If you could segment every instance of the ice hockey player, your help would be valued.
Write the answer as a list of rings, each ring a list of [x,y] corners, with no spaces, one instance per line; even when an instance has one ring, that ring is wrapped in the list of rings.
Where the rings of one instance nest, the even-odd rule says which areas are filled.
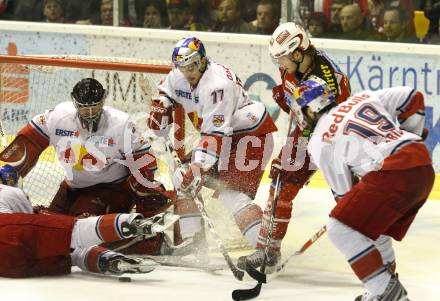
[[[155,212],[169,201],[162,186],[153,180],[156,167],[156,158],[150,151],[150,146],[140,134],[126,113],[104,105],[107,92],[98,80],[91,78],[84,78],[75,84],[71,93],[72,101],[62,102],[44,113],[36,115],[26,126],[19,131],[15,139],[0,155],[0,160],[7,162],[15,168],[20,176],[24,177],[36,164],[40,154],[49,146],[55,147],[57,157],[68,177],[60,184],[58,192],[49,206],[49,210],[74,216],[87,216],[111,213],[128,212],[136,205],[136,211],[149,216],[148,212]],[[157,235],[147,247],[144,240],[139,249],[132,245],[133,253],[157,253],[161,246],[161,235]]]
[[[14,168],[7,164],[0,167],[0,258],[0,277],[20,278],[50,275],[61,275],[70,273],[72,266],[77,266],[83,270],[98,273],[117,275],[125,273],[147,273],[153,271],[157,263],[148,259],[130,258],[122,254],[97,246],[99,243],[119,240],[139,235],[148,236],[154,236],[175,222],[179,216],[168,213],[144,219],[142,215],[137,213],[125,214],[113,214],[77,219],[71,216],[56,214],[33,214],[32,204],[22,189],[16,187],[18,176]]]
[[[203,43],[195,37],[181,39],[176,45],[172,54],[173,69],[158,87],[159,96],[154,99],[148,123],[150,128],[160,135],[164,135],[172,119],[172,112],[177,104],[181,104],[184,110],[201,133],[201,139],[192,153],[192,158],[186,173],[175,172],[177,188],[183,191],[197,191],[203,185],[217,190],[219,199],[232,214],[241,232],[252,246],[256,246],[256,238],[260,227],[262,211],[260,207],[252,202],[255,196],[266,165],[271,155],[273,143],[272,133],[277,130],[263,103],[251,101],[240,80],[230,68],[217,63],[207,57]],[[181,215],[180,224],[183,239],[191,239],[200,229],[200,215],[196,216],[197,209],[191,200],[182,205],[178,204],[177,214]]]
[[[257,250],[251,255],[240,257],[238,261],[238,267],[244,269],[246,265],[256,268],[262,264],[264,257],[264,250],[269,229],[269,223],[279,174],[280,187],[278,196],[277,207],[275,211],[272,239],[268,247],[268,258],[266,263],[269,271],[277,264],[281,255],[280,250],[282,240],[286,234],[292,211],[292,202],[299,191],[309,180],[316,170],[316,166],[310,165],[310,159],[305,150],[307,143],[305,137],[309,135],[297,127],[289,134],[288,140],[277,157],[272,161],[270,175],[272,182],[270,186],[269,197],[264,212],[262,226],[258,238]],[[270,54],[275,63],[279,66],[281,75],[282,83],[273,88],[273,97],[282,110],[289,114],[291,111],[288,105],[292,98],[292,91],[298,84],[312,76],[316,76],[326,81],[333,91],[338,103],[342,102],[351,94],[348,78],[324,52],[315,48],[312,44],[307,34],[303,28],[295,23],[290,22],[279,25],[270,38],[269,50]]]
[[[424,99],[423,94],[409,87],[396,87],[373,91],[365,91],[354,95],[338,106],[331,88],[321,80],[316,78],[303,81],[295,90],[291,104],[298,125],[302,130],[306,129],[312,133],[307,149],[312,159],[323,173],[325,178],[337,199],[337,204],[331,212],[327,228],[329,239],[345,257],[356,275],[363,283],[367,291],[364,295],[356,297],[356,301],[385,301],[408,300],[406,291],[400,282],[391,265],[394,254],[391,237],[399,241],[404,238],[418,211],[424,204],[432,188],[435,176],[428,150],[422,140],[424,133]],[[376,240],[386,241],[376,247]]]

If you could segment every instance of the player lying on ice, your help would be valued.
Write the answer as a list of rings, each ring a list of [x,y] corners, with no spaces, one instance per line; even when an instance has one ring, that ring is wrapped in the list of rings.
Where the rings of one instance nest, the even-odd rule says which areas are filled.
[[[150,152],[150,146],[140,134],[126,113],[104,105],[107,92],[98,80],[91,78],[85,78],[76,83],[71,92],[72,101],[62,102],[44,113],[36,115],[28,124],[19,131],[15,139],[0,155],[0,159],[12,165],[23,178],[36,165],[40,154],[49,146],[55,147],[58,159],[67,176],[49,206],[49,211],[76,216],[91,216],[111,213],[130,212],[135,204],[136,211],[147,217],[159,212],[167,205],[170,195],[159,183],[154,181],[154,172],[157,168],[155,156]],[[160,234],[148,240],[142,240],[121,251],[128,254],[155,254],[168,251],[167,244],[163,243],[164,234]]]
[[[30,201],[24,191],[16,187],[18,176],[14,168],[7,164],[0,167],[0,277],[20,278],[50,275],[61,275],[70,273],[72,266],[77,266],[83,270],[98,273],[118,275],[125,273],[147,273],[153,271],[156,265],[154,261],[146,259],[130,258],[124,255],[99,246],[103,242],[109,242],[137,236],[151,237],[163,231],[177,220],[178,216],[169,213],[165,214],[160,214],[150,218],[145,218],[140,214],[136,213],[126,214],[112,214],[78,219],[74,217],[60,214],[33,214],[33,209]]]
[[[409,87],[397,87],[374,91],[365,91],[354,95],[338,106],[331,88],[319,78],[310,78],[296,87],[289,105],[293,112],[299,128],[304,132],[311,133],[307,150],[313,161],[323,173],[337,200],[337,204],[331,212],[327,228],[329,238],[339,251],[345,256],[353,271],[368,291],[363,295],[357,297],[355,301],[401,301],[408,300],[407,293],[395,273],[394,252],[390,238],[400,241],[404,238],[418,211],[426,201],[434,183],[434,172],[428,151],[421,138],[426,135],[424,128],[424,103],[422,94]]]
[[[169,125],[172,121],[172,112],[179,103],[202,135],[197,147],[193,151],[187,172],[182,174],[178,170],[175,175],[177,187],[184,191],[198,191],[202,185],[218,190],[218,198],[232,214],[241,232],[252,246],[256,246],[256,238],[260,227],[262,212],[261,208],[252,202],[256,193],[267,162],[271,155],[273,142],[272,133],[277,130],[263,103],[250,100],[239,79],[230,68],[217,63],[207,57],[204,45],[199,39],[193,37],[180,40],[176,45],[172,54],[173,69],[159,86],[159,96],[154,99],[148,123],[149,127],[160,136],[166,135]],[[176,203],[177,213],[182,216],[179,222],[183,239],[192,240],[200,230],[200,216],[193,200],[182,199]]]
[[[247,266],[258,268],[263,262],[266,241],[276,188],[279,187],[277,206],[275,210],[274,223],[266,266],[268,271],[272,270],[281,257],[280,248],[291,218],[293,201],[299,191],[310,179],[315,172],[317,168],[310,168],[310,159],[305,150],[307,146],[307,140],[300,129],[296,128],[288,134],[287,143],[281,149],[279,154],[271,163],[270,177],[272,181],[269,192],[269,197],[264,211],[262,225],[258,237],[257,249],[252,255],[240,257],[237,264],[239,268],[243,269]],[[321,50],[316,49],[312,44],[305,30],[295,23],[289,22],[279,25],[272,35],[269,46],[269,52],[276,65],[279,66],[282,83],[273,88],[273,98],[283,111],[290,115],[290,109],[287,103],[292,96],[292,90],[300,83],[313,76],[319,77],[327,82],[334,92],[338,103],[343,102],[351,94],[347,76],[341,72],[338,66]]]

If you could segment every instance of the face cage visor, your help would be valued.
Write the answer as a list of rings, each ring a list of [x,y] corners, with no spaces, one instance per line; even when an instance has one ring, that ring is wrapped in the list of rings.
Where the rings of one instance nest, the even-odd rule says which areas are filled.
[[[195,52],[191,54],[184,57],[182,56],[177,56],[175,61],[174,62],[174,67],[178,69],[182,72],[189,71],[194,71],[190,69],[194,68],[193,67],[193,63],[199,70],[201,66],[201,55],[197,52]]]
[[[82,104],[77,101],[72,94],[72,100],[79,116],[82,120],[89,122],[93,122],[97,121],[100,117],[103,109],[104,104],[104,100],[106,97],[106,93],[105,93],[101,101],[92,103],[93,104]]]

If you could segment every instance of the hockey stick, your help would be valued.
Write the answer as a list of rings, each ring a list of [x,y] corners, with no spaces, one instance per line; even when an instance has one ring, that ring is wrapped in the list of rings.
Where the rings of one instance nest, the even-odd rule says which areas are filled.
[[[293,257],[303,254],[306,250],[322,236],[326,231],[326,225],[324,225],[308,240],[304,243],[302,247],[289,256],[286,260],[284,260],[282,264],[277,267],[274,273],[270,274],[270,278],[269,275],[260,272],[254,268],[248,268],[246,271],[251,277],[259,282],[263,283],[267,283],[271,281],[278,276],[278,275],[284,268]]]
[[[263,274],[265,273],[266,265],[268,257],[269,247],[272,238],[274,221],[275,219],[275,213],[277,206],[281,184],[281,171],[277,174],[274,196],[269,224],[269,229],[267,237],[266,237],[263,262],[260,268],[260,272]],[[237,289],[232,292],[232,296],[233,300],[237,301],[253,299],[259,296],[263,282],[259,280],[257,284],[254,288],[248,289]],[[292,112],[290,112],[289,117],[289,122],[287,134],[289,136],[291,131],[292,125]],[[249,274],[247,267],[246,270]]]
[[[244,272],[238,269],[233,262],[220,237],[214,227],[212,221],[209,217],[204,206],[203,202],[200,197],[196,192],[193,192],[192,195],[194,201],[203,219],[207,224],[210,232],[217,244],[231,271],[236,279],[242,281],[244,276]],[[176,152],[171,144],[169,140],[165,139],[165,147],[168,153],[172,155],[174,163],[176,168],[182,169],[182,163]]]

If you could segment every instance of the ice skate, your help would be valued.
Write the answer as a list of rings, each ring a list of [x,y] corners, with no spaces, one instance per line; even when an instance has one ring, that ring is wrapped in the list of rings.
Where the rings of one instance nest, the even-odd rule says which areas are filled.
[[[383,294],[379,296],[372,296],[368,292],[356,297],[355,301],[409,301],[406,290],[405,289],[399,280],[397,274],[392,276]]]
[[[112,252],[108,252],[108,254],[103,254],[99,262],[100,268],[102,272],[115,275],[120,275],[126,273],[148,273],[154,270],[158,264],[154,261],[149,259],[133,258],[128,257],[124,255]]]
[[[260,248],[253,253],[249,255],[239,257],[237,263],[238,268],[244,270],[248,267],[256,269],[262,265],[264,260],[265,254],[265,250]],[[269,250],[268,255],[266,262],[266,268],[267,268],[266,272],[269,273],[274,270],[275,267],[281,258],[281,254],[279,250]]]

